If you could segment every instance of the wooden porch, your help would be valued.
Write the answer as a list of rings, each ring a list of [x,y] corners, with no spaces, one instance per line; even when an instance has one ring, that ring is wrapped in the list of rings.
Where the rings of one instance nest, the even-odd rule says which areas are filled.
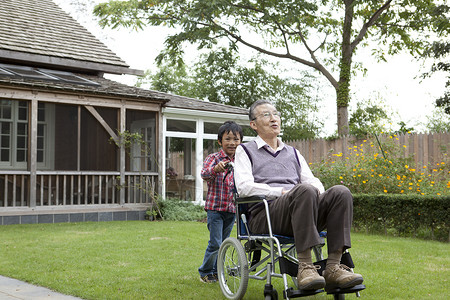
[[[74,171],[36,171],[34,181],[30,171],[8,171],[0,170],[0,225],[31,223],[46,223],[92,221],[135,220],[141,220],[145,218],[145,211],[154,203],[157,191],[158,174],[154,172],[125,172],[122,180],[120,172]],[[30,182],[37,182],[32,186]]]

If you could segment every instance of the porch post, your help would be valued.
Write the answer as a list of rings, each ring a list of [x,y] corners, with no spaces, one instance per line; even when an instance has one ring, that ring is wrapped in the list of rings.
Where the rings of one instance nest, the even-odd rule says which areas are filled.
[[[195,203],[199,204],[203,204],[203,181],[201,177],[201,171],[203,163],[203,141],[204,127],[204,123],[203,119],[198,119],[197,124],[197,131],[196,129],[197,134],[196,143],[195,168]]]
[[[123,141],[122,142],[123,136],[124,131],[125,133],[126,127],[126,110],[124,105],[122,102],[122,105],[120,109],[120,133],[123,135],[119,137],[120,145],[120,162],[119,166],[120,170],[120,190],[119,194],[120,198],[120,205],[124,205],[125,203],[125,170],[126,156],[125,147]]]
[[[37,141],[38,107],[38,102],[35,98],[31,101],[30,128],[30,136],[29,141],[30,145],[29,152],[29,157],[30,183],[30,198],[29,207],[36,207],[36,189],[37,177],[36,173],[37,169]]]
[[[158,136],[158,160],[157,158],[158,164],[159,181],[157,184],[157,194],[164,198],[165,198],[165,189],[166,171],[165,173],[166,167],[166,162],[165,164],[166,158],[165,151],[166,147],[165,142],[165,124],[163,121],[162,108],[161,108],[157,115],[158,116],[157,120],[157,129],[156,133]]]
[[[168,149],[170,149],[170,139],[168,139],[166,134],[167,122],[167,117],[165,117],[163,113],[161,113],[162,123],[162,154],[162,170],[161,183],[162,181],[161,187],[162,191],[161,192],[163,199],[166,199],[166,171],[169,166],[168,163]]]

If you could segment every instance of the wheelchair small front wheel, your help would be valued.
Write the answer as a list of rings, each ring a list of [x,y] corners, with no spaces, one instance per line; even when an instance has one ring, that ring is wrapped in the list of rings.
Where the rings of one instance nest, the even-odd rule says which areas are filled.
[[[224,296],[229,299],[241,299],[244,295],[247,288],[249,275],[248,272],[248,264],[244,248],[238,239],[230,237],[223,241],[219,250],[217,262],[219,284]]]

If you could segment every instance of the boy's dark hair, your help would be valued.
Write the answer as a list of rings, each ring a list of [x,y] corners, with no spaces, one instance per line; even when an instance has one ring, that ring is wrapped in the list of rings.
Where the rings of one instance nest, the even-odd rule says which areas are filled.
[[[238,124],[233,121],[227,121],[222,125],[221,125],[218,131],[218,140],[221,141],[222,141],[223,135],[226,133],[231,132],[237,136],[238,134],[240,137],[241,142],[243,138],[243,131],[240,125]]]

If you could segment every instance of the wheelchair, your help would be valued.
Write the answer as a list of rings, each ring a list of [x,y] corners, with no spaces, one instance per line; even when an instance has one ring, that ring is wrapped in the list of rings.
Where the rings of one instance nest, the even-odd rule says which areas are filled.
[[[227,299],[241,299],[245,295],[249,279],[265,281],[264,292],[264,300],[278,300],[278,294],[272,283],[272,277],[283,279],[284,286],[283,297],[287,299],[309,296],[324,292],[333,296],[335,300],[345,299],[345,294],[354,293],[359,297],[359,291],[366,289],[363,284],[346,289],[334,288],[336,289],[301,290],[297,289],[298,260],[293,237],[282,236],[273,234],[270,221],[268,201],[262,196],[255,196],[243,198],[236,197],[236,216],[237,238],[230,237],[223,241],[219,250],[217,261],[218,279],[222,292]],[[253,234],[249,231],[246,214],[249,203],[263,202],[265,209],[269,230],[269,234]],[[320,233],[322,240],[321,244],[313,248],[313,252],[316,259],[315,265],[320,265],[319,274],[325,269],[326,261],[322,254],[322,248],[325,244],[326,232]],[[341,262],[349,267],[355,268],[350,255],[347,250],[343,255]],[[291,277],[295,288],[289,286],[289,277]]]

